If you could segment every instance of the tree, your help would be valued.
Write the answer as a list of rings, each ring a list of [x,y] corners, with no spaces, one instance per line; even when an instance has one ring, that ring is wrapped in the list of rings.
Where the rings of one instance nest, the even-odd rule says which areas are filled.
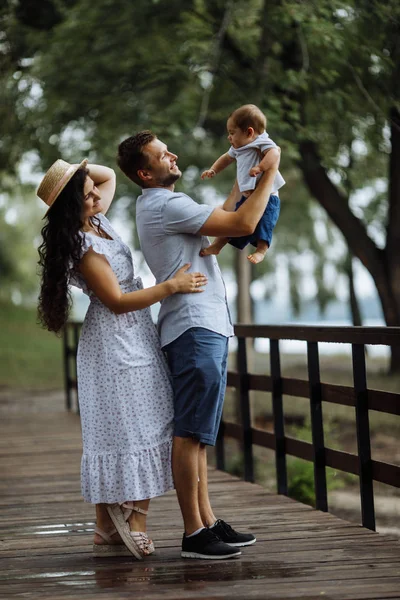
[[[361,261],[373,277],[388,325],[400,325],[400,173],[398,169],[400,149],[399,78],[399,30],[400,8],[397,1],[389,0],[384,5],[374,0],[321,0],[304,3],[297,0],[278,0],[272,4],[262,0],[169,0],[150,1],[102,0],[46,0],[46,8],[31,26],[27,16],[35,5],[39,9],[40,2],[22,0],[1,13],[6,39],[4,57],[7,69],[3,79],[7,103],[16,102],[15,116],[7,122],[8,131],[0,153],[4,165],[11,155],[14,163],[27,147],[39,152],[45,167],[61,153],[72,160],[81,157],[83,148],[90,158],[112,163],[119,139],[142,127],[154,128],[170,145],[184,140],[184,153],[180,160],[182,168],[205,165],[225,148],[224,137],[226,116],[241,103],[257,102],[269,116],[269,133],[283,147],[283,173],[299,171],[312,196],[322,206],[345,239],[352,254]],[[299,240],[289,241],[293,248],[307,246],[319,253],[312,236],[307,198],[298,221]],[[359,207],[354,205],[357,191],[373,186],[384,170],[389,182],[386,198],[381,190]],[[392,369],[400,369],[400,348],[393,348]],[[219,180],[222,190],[232,178],[232,172]],[[353,179],[352,195],[345,184],[350,175]],[[121,180],[120,193],[126,193],[126,183]],[[330,296],[320,289],[321,300]]]
[[[360,138],[369,145],[368,154],[370,168],[374,173],[374,161],[382,164],[378,152],[388,155],[388,189],[386,227],[386,239],[380,247],[367,230],[368,221],[364,215],[358,218],[350,208],[344,185],[335,185],[329,175],[329,157],[324,153],[325,147],[305,134],[299,145],[299,164],[310,191],[325,209],[345,238],[351,252],[358,257],[370,273],[376,285],[387,325],[400,326],[400,173],[398,167],[400,156],[400,59],[400,11],[398,3],[391,2],[384,6],[376,1],[358,3],[351,16],[353,36],[347,40],[345,57],[335,80],[345,92],[352,85],[351,105],[348,98],[344,101],[346,127],[353,133],[349,140],[338,140],[337,153],[346,151],[350,156],[353,143]],[[392,348],[392,370],[400,370],[400,345]],[[302,116],[302,127],[307,126],[310,118],[305,110]],[[390,149],[385,138],[386,128],[390,129]]]
[[[400,172],[398,168],[400,153],[399,73],[400,67],[400,9],[397,2],[382,3],[367,0],[361,3],[310,3],[288,2],[276,3],[272,9],[264,2],[260,11],[259,40],[265,39],[265,23],[268,18],[270,34],[267,59],[258,63],[261,74],[261,88],[274,100],[264,99],[274,117],[278,117],[282,134],[292,147],[295,159],[310,191],[342,233],[352,253],[359,258],[374,279],[387,325],[400,326],[400,252],[399,248],[400,190]],[[386,239],[381,248],[368,232],[366,215],[355,216],[345,191],[346,167],[342,163],[344,153],[349,155],[356,141],[363,141],[368,154],[357,159],[363,163],[364,187],[376,177],[376,164],[382,166],[382,154],[389,163],[389,185],[387,202]],[[241,44],[236,31],[230,30],[226,38],[225,54],[240,67],[240,73],[250,73],[253,65],[255,43],[251,49]],[[400,370],[400,345],[392,349],[392,370]],[[332,178],[332,170],[341,175],[337,184]],[[384,135],[390,128],[390,147]],[[275,104],[277,97],[281,100],[279,108]],[[251,85],[244,77],[244,86]]]

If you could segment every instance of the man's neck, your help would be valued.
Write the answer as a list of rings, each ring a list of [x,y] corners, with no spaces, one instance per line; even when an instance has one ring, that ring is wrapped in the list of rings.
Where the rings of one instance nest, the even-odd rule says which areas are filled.
[[[143,188],[142,187],[143,191],[147,190],[156,189],[165,189],[170,191],[173,192],[176,184],[166,185],[158,184],[160,185],[156,185]]]

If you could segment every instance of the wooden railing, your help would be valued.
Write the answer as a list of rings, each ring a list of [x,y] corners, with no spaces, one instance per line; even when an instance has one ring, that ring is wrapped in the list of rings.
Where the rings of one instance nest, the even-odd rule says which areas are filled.
[[[248,481],[254,481],[253,445],[275,450],[277,489],[279,494],[288,494],[286,456],[290,455],[313,462],[316,503],[316,509],[328,511],[326,466],[359,476],[361,502],[362,524],[369,529],[375,529],[375,520],[373,482],[377,481],[400,488],[400,466],[371,459],[369,411],[377,411],[400,417],[400,394],[368,389],[366,372],[365,345],[400,346],[400,328],[283,326],[237,325],[234,330],[238,340],[237,371],[228,371],[228,386],[237,389],[240,396],[241,424],[222,421],[219,432],[216,447],[217,468],[225,470],[225,438],[230,437],[240,441],[244,456],[244,478]],[[354,407],[355,411],[358,454],[353,454],[326,447],[324,441],[323,402]],[[322,383],[320,379],[319,352],[318,342],[347,343],[352,345],[353,386],[347,386]],[[283,402],[283,395],[308,399],[310,408],[312,443],[285,436]],[[286,339],[307,342],[308,380],[281,377],[279,341]],[[80,323],[69,323],[64,336],[65,377],[67,410],[72,408],[72,390],[76,388],[76,370],[75,359]],[[274,433],[253,427],[251,416],[249,396],[250,389],[272,393]],[[258,375],[247,372],[246,338],[268,338],[270,345],[270,375]]]
[[[63,336],[63,349],[64,371],[64,380],[66,404],[66,409],[70,411],[74,408],[73,405],[74,403],[76,411],[79,415],[79,403],[77,393],[77,365],[76,360],[79,337],[82,322],[73,321],[69,321],[64,329]],[[75,393],[75,403],[73,396]]]

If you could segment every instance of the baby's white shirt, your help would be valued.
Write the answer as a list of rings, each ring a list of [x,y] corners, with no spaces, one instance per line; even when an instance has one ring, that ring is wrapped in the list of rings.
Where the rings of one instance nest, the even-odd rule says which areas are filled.
[[[239,148],[230,147],[228,151],[229,156],[235,159],[237,164],[237,177],[239,189],[242,192],[254,190],[261,174],[253,178],[248,174],[251,168],[259,164],[262,158],[262,153],[271,148],[276,148],[277,146],[265,131],[254,140],[248,144]],[[272,188],[272,193],[276,193],[286,182],[278,170],[274,180]]]

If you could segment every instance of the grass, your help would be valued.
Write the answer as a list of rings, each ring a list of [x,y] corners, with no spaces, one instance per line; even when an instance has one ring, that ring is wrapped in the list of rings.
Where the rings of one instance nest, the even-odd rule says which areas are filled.
[[[11,388],[15,390],[21,389],[40,390],[60,389],[63,385],[62,341],[56,335],[46,331],[37,324],[36,310],[8,304],[0,303],[0,389]]]

